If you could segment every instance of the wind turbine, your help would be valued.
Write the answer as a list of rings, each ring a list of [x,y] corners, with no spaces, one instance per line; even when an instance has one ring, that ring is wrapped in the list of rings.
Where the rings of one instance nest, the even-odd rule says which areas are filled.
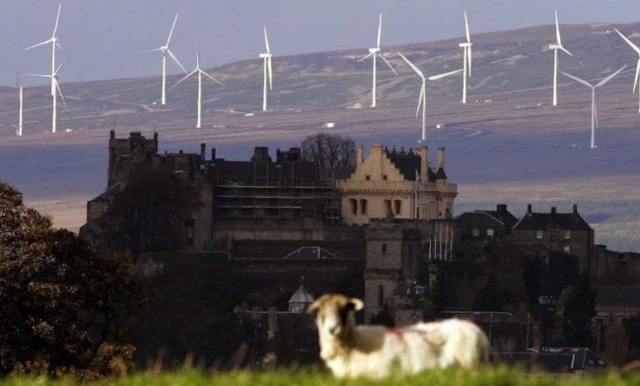
[[[264,27],[264,33],[266,53],[260,53],[259,57],[264,59],[264,71],[263,94],[263,111],[267,111],[267,79],[268,77],[269,90],[272,90],[272,78],[273,74],[272,69],[272,54],[270,50],[267,33],[266,24]]]
[[[362,58],[357,61],[363,61],[372,56],[373,64],[373,72],[372,95],[372,102],[371,107],[376,107],[376,85],[377,79],[376,75],[377,69],[377,60],[376,60],[378,56],[386,63],[396,76],[398,75],[394,68],[390,63],[381,53],[380,44],[381,46],[382,12],[379,17],[379,22],[377,40],[377,46],[373,48],[369,48],[369,54]]]
[[[467,91],[467,77],[471,78],[472,58],[472,44],[470,36],[469,26],[466,11],[464,11],[465,26],[466,42],[462,42],[458,44],[463,50],[463,82],[462,99],[462,103],[466,103]]]
[[[197,109],[197,117],[196,128],[201,128],[201,122],[202,100],[202,74],[224,87],[222,83],[201,69],[199,59],[199,45],[198,43],[196,54],[196,66],[194,70],[185,76],[170,88],[171,89],[175,88],[181,83],[196,73],[198,76],[198,86]]]
[[[58,26],[61,9],[61,5],[60,3],[57,13],[56,20],[51,38],[23,49],[22,52],[29,50],[33,48],[37,47],[51,43],[52,50],[51,63],[51,95],[54,96],[56,92],[56,88],[53,76],[55,72],[56,68],[56,48],[59,48],[66,52],[63,47],[59,43],[56,34]]]
[[[30,74],[24,74],[27,76],[39,77],[50,78],[54,86],[54,92],[52,95],[52,133],[56,134],[57,118],[57,93],[59,93],[65,107],[67,108],[66,102],[60,88],[57,78],[58,74],[60,70],[63,66],[66,60],[66,57],[54,72],[52,75]]]
[[[621,68],[612,74],[603,79],[597,84],[593,85],[586,81],[573,75],[560,71],[564,75],[590,88],[592,92],[592,98],[591,131],[591,135],[590,148],[593,149],[597,147],[595,144],[595,128],[597,125],[598,118],[597,117],[597,106],[595,96],[595,92],[596,88],[603,86],[607,83],[622,71],[626,68],[626,65]]]
[[[166,80],[167,54],[176,62],[185,73],[187,72],[184,67],[177,58],[172,52],[169,48],[170,41],[178,18],[178,14],[176,14],[170,31],[167,40],[165,44],[157,48],[145,51],[146,52],[162,51],[162,81],[161,102],[162,106],[166,104]]]
[[[427,78],[420,69],[405,57],[402,53],[398,52],[398,53],[402,58],[416,73],[420,77],[422,81],[418,104],[416,111],[416,116],[417,118],[419,113],[422,106],[422,131],[421,142],[426,141],[426,80],[432,80],[430,81],[441,79],[454,74],[458,73],[462,71],[462,69],[457,70],[437,75],[431,76]]]
[[[19,104],[18,119],[17,136],[22,136],[23,134],[23,87],[21,83],[20,73],[16,73],[17,78],[18,90],[18,100]]]
[[[634,94],[637,87],[638,89],[638,84],[640,80],[640,48],[636,45],[628,38],[624,35],[618,30],[614,28],[617,33],[638,53],[639,57],[636,68],[635,78],[633,88],[633,89]],[[640,87],[639,89],[639,113],[640,111]]]
[[[570,52],[562,45],[560,33],[558,20],[557,11],[554,11],[555,15],[556,41],[556,43],[549,45],[549,49],[554,51],[554,62],[553,85],[553,106],[557,106],[557,84],[558,62],[558,50],[562,50],[568,55],[573,57],[573,54]]]

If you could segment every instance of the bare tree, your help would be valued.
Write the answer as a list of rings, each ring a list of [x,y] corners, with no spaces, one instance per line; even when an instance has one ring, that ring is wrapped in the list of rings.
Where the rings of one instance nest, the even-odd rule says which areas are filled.
[[[338,134],[334,134],[317,133],[317,134],[308,136],[301,142],[302,154],[306,160],[317,162],[320,168],[329,168],[349,166],[355,166],[356,160],[356,148],[355,141],[350,137],[346,136],[344,137]]]

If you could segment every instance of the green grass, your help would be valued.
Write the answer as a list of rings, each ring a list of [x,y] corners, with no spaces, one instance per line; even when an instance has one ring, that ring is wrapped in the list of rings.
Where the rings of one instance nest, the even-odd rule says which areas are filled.
[[[570,376],[562,377],[555,377],[545,374],[533,375],[506,368],[500,368],[474,372],[456,371],[433,371],[410,377],[392,377],[381,381],[365,380],[337,380],[329,374],[310,371],[282,372],[228,372],[211,374],[193,370],[170,373],[155,374],[146,372],[99,382],[97,384],[126,386],[161,385],[173,386],[192,385],[227,385],[231,386],[276,385],[290,386],[299,385],[311,386],[358,385],[421,386],[457,385],[472,386],[495,386],[520,385],[524,386],[563,385],[576,385],[584,386],[607,385],[616,386],[640,384],[640,374],[629,375],[621,375],[614,373],[599,377],[590,377],[578,378]],[[44,378],[31,378],[13,377],[0,381],[0,386],[24,386],[31,385],[48,386],[70,386],[79,384],[71,380],[60,380],[56,381]]]

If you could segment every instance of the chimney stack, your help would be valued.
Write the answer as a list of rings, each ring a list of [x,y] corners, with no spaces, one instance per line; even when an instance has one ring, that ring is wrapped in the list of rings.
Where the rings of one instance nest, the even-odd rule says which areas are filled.
[[[157,152],[158,146],[158,138],[159,136],[157,132],[154,132],[154,141],[156,150]]]
[[[429,183],[428,182],[428,171],[429,167],[428,156],[428,147],[426,146],[421,146],[418,150],[418,154],[420,157],[420,166],[421,164],[420,176],[423,184]]]
[[[577,204],[573,204],[573,213],[576,214],[578,213],[578,209]]]
[[[206,149],[206,145],[205,143],[201,143],[200,146],[200,153],[201,161],[204,162],[206,157],[205,155]]]
[[[554,205],[552,208],[551,206],[551,214],[554,215],[557,213],[557,209]]]
[[[364,152],[363,145],[358,145],[357,148],[357,164],[358,166],[364,162]]]
[[[529,204],[527,206],[527,214],[531,214],[532,212],[532,206],[533,205]]]
[[[211,150],[211,158],[212,162],[215,162],[216,158],[216,149],[214,146]]]
[[[507,209],[507,205],[505,204],[498,204],[497,207],[497,212],[501,214],[504,213],[506,213]]]
[[[440,147],[439,146],[437,155],[438,161],[438,168],[443,168],[444,170],[444,155],[445,147]]]
[[[110,130],[110,139],[115,139],[115,130]]]

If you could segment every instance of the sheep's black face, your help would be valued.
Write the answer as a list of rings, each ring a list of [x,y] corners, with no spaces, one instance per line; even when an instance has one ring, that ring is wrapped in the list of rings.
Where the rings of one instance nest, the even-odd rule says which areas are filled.
[[[321,334],[331,339],[342,339],[347,331],[355,325],[354,312],[363,308],[363,304],[361,300],[353,298],[348,298],[342,295],[332,294],[328,294],[321,297],[309,307],[308,312],[316,312],[316,323]]]

